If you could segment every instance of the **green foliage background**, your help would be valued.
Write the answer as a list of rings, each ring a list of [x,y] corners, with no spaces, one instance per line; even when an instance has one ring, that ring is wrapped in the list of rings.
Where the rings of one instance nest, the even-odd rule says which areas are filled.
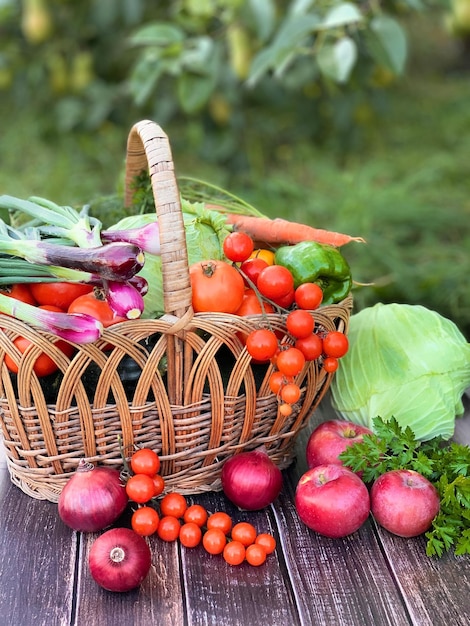
[[[149,117],[162,125],[170,137],[177,173],[199,177],[220,185],[250,201],[264,213],[366,237],[367,244],[350,244],[343,249],[353,268],[356,281],[372,285],[356,288],[356,307],[361,308],[378,300],[420,303],[451,317],[470,338],[470,291],[468,287],[470,239],[470,182],[468,169],[470,108],[465,38],[455,38],[445,29],[443,9],[410,2],[389,2],[381,8],[353,2],[343,15],[343,24],[313,29],[280,45],[282,29],[292,8],[313,15],[312,24],[324,23],[340,3],[303,1],[185,0],[163,3],[87,0],[78,4],[68,0],[1,0],[0,5],[0,192],[19,196],[42,195],[62,203],[78,204],[122,189],[122,173],[128,129],[136,120]],[[366,36],[377,13],[393,25],[379,47]],[[331,45],[346,38],[353,42],[354,60],[346,52],[335,67]],[[269,19],[260,18],[254,31],[251,19],[254,6],[276,9]],[[209,37],[218,66],[215,72],[203,45]]]

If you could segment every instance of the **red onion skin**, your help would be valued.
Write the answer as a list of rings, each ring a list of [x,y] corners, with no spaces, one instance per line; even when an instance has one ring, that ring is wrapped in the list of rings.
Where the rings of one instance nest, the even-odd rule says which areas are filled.
[[[91,575],[95,582],[106,590],[113,592],[126,592],[138,587],[146,577],[151,567],[151,551],[145,540],[131,529],[125,528],[115,528],[108,530],[95,540],[90,550],[88,562]]]
[[[95,467],[82,459],[76,471],[66,484],[59,497],[58,504],[59,516],[65,524],[74,530],[85,532],[96,532],[108,527],[122,514],[128,502],[128,497],[124,485],[121,481],[118,470],[105,467]]]
[[[270,505],[278,496],[282,488],[283,480],[281,471],[270,458],[263,447],[252,451],[240,453],[228,459],[223,466],[221,474],[222,487],[225,494],[237,507],[243,510],[260,510]]]

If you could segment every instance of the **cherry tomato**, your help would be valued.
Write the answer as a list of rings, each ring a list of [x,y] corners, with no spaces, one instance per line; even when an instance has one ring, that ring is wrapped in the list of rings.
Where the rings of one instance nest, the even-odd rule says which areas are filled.
[[[134,474],[147,474],[153,478],[158,472],[160,468],[160,460],[157,454],[152,450],[148,448],[142,448],[133,453],[130,460],[131,468]]]
[[[255,544],[261,545],[264,547],[266,554],[270,554],[275,551],[276,545],[276,540],[272,534],[266,533],[261,533],[257,535],[255,540]]]
[[[157,531],[160,519],[157,511],[153,508],[149,506],[144,506],[135,510],[131,518],[131,525],[133,530],[138,534],[142,536],[151,536]]]
[[[172,542],[177,540],[179,536],[181,527],[181,523],[179,519],[175,517],[171,516],[163,516],[160,520],[157,530],[157,534],[159,538],[163,540],[168,542]]]
[[[256,286],[259,275],[262,270],[268,266],[268,263],[262,258],[253,257],[241,263],[240,269],[243,275],[245,275],[249,280],[244,277],[245,283],[248,287],[252,287],[252,283]]]
[[[302,352],[298,348],[290,347],[285,350],[281,350],[277,357],[276,362],[277,367],[281,372],[287,376],[295,376],[299,374],[305,363],[305,358]]]
[[[289,333],[295,338],[303,338],[308,336],[313,332],[315,323],[313,317],[307,310],[298,309],[290,312],[286,318],[286,327]]]
[[[221,511],[213,512],[208,518],[207,523],[207,529],[218,529],[222,531],[225,535],[229,534],[232,528],[233,522],[231,517],[225,512]]]
[[[288,404],[294,404],[300,399],[301,391],[298,385],[294,383],[289,383],[284,385],[280,391],[280,396],[282,401]]]
[[[275,254],[272,250],[266,249],[255,249],[250,256],[250,258],[254,258],[263,259],[268,265],[272,265],[274,264]]]
[[[247,522],[239,522],[233,526],[231,533],[231,538],[235,541],[239,541],[246,547],[254,543],[257,535],[257,532],[255,528],[251,523]]]
[[[93,292],[93,287],[87,284],[64,282],[51,282],[49,283],[31,283],[30,288],[32,294],[39,305],[47,305],[49,304],[58,306],[66,311],[73,301],[80,296]]]
[[[335,372],[338,368],[339,364],[338,359],[335,357],[328,357],[324,359],[323,364],[323,368],[324,368],[326,372],[331,373]]]
[[[187,501],[185,497],[181,494],[177,492],[173,492],[165,495],[162,499],[160,503],[160,510],[162,515],[169,516],[173,516],[179,518],[183,518],[185,512],[188,507]]]
[[[246,548],[241,542],[237,541],[229,541],[224,548],[223,553],[223,557],[226,562],[230,565],[236,566],[242,563],[245,559]]]
[[[193,548],[200,544],[202,539],[202,532],[201,527],[194,522],[187,522],[182,524],[179,533],[179,539],[182,545],[188,548]]]
[[[271,265],[261,271],[258,278],[257,286],[262,295],[263,295],[269,299],[276,299],[285,296],[294,290],[294,280],[290,271],[285,267],[278,265]]]
[[[298,307],[302,309],[314,310],[319,307],[323,299],[323,292],[320,286],[315,283],[308,282],[299,285],[295,291],[295,301]]]
[[[156,497],[162,494],[164,490],[165,486],[165,482],[163,477],[159,474],[157,474],[152,477],[155,489],[154,493],[154,497]]]
[[[192,291],[192,304],[195,312],[214,312],[235,313],[242,303],[245,289],[243,278],[236,268],[227,262],[216,260],[208,260],[193,264],[190,268],[190,276]]]
[[[294,289],[292,289],[286,294],[284,296],[272,298],[272,301],[280,307],[284,308],[285,309],[289,309],[293,303],[295,298],[295,293]]]
[[[263,546],[259,544],[254,543],[246,547],[245,559],[248,563],[253,566],[260,566],[265,562],[267,557],[266,552]]]
[[[243,232],[234,231],[225,237],[223,244],[223,251],[228,260],[235,262],[242,262],[248,259],[253,251],[254,247],[253,241],[249,235]]]
[[[193,504],[188,507],[185,511],[183,516],[184,522],[188,523],[192,522],[196,524],[200,527],[204,526],[206,524],[208,517],[208,513],[206,509],[201,505],[197,504]]]
[[[269,385],[272,392],[276,395],[279,393],[283,385],[286,384],[287,380],[283,373],[276,369],[270,376],[269,381]],[[292,378],[288,380],[292,383]]]
[[[263,307],[261,305],[260,300],[253,290],[247,289],[245,292],[241,305],[235,314],[242,316],[263,314],[263,309],[265,313],[270,313],[274,312],[273,306],[267,302],[263,302]]]
[[[8,287],[2,287],[0,290],[0,294],[8,296],[20,301],[31,305],[35,307],[38,303],[34,297],[30,288],[32,284],[22,283],[15,283]]]
[[[69,313],[82,313],[87,314],[97,319],[102,323],[105,328],[121,321],[125,321],[125,318],[116,316],[114,312],[109,305],[106,299],[97,292],[93,292],[82,295],[73,300],[73,302],[69,305],[68,310]]]
[[[302,352],[304,356],[307,361],[312,361],[319,358],[323,352],[323,342],[320,336],[314,333],[312,333],[306,337],[296,340],[294,346]]]
[[[151,477],[145,474],[135,474],[129,478],[126,484],[126,493],[131,501],[142,504],[149,502],[154,495],[155,491],[154,483]]]
[[[266,362],[274,356],[278,348],[278,340],[274,332],[268,329],[260,328],[249,333],[246,339],[246,347],[252,358],[259,362]]]
[[[212,528],[207,530],[204,534],[202,538],[202,542],[204,547],[207,552],[214,555],[222,553],[227,543],[227,538],[223,531],[217,528]]]
[[[323,339],[323,350],[324,354],[330,357],[340,358],[346,354],[349,347],[349,343],[347,338],[345,334],[339,331],[330,331]]]
[[[279,405],[278,410],[280,414],[284,417],[288,417],[292,414],[293,410],[291,405],[287,403],[283,403]]]

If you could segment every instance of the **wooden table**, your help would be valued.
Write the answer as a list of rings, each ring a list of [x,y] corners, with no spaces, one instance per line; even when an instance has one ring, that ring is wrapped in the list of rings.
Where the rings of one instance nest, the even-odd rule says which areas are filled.
[[[403,626],[413,624],[421,626],[468,626],[470,622],[470,560],[468,556],[456,557],[450,553],[439,559],[425,556],[425,537],[406,539],[396,537],[377,527],[371,518],[356,534],[340,540],[332,540],[316,535],[299,521],[293,505],[293,495],[298,479],[305,469],[304,452],[309,429],[299,436],[297,462],[286,471],[284,489],[277,502],[267,510],[248,514],[237,511],[218,493],[193,498],[211,510],[227,510],[237,520],[248,519],[261,531],[274,532],[279,547],[263,566],[257,568],[249,566],[229,567],[221,557],[208,555],[202,548],[184,549],[176,543],[165,543],[156,538],[149,539],[154,559],[151,572],[139,590],[123,594],[106,592],[95,584],[88,571],[87,554],[97,535],[74,533],[60,521],[55,504],[30,498],[10,483],[4,459],[0,463],[0,625],[5,626],[128,626],[139,625],[289,626],[293,625],[364,626]],[[465,398],[466,415],[457,421],[455,439],[470,445],[470,397]],[[311,419],[310,428],[333,415],[327,401]]]

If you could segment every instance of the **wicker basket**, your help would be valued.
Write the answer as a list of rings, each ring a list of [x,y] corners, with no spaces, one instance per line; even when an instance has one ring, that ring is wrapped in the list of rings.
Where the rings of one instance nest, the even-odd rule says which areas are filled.
[[[126,169],[126,201],[130,199],[132,180],[145,169],[150,173],[160,227],[162,269],[165,315],[160,319],[127,321],[106,329],[101,339],[92,344],[77,345],[75,354],[69,359],[55,344],[56,338],[10,317],[1,315],[0,346],[0,422],[8,467],[12,481],[26,493],[36,498],[56,501],[64,485],[83,457],[100,464],[118,468],[122,467],[121,444],[127,452],[135,447],[151,447],[161,455],[162,469],[168,491],[176,489],[185,494],[221,490],[220,471],[225,460],[236,453],[265,445],[271,458],[282,470],[292,462],[297,433],[304,427],[328,388],[331,379],[318,362],[309,362],[297,378],[303,393],[289,418],[279,415],[277,398],[269,391],[268,381],[272,366],[254,365],[236,334],[259,327],[260,316],[243,317],[216,313],[193,313],[185,235],[179,196],[168,138],[158,125],[150,121],[141,121],[132,128],[128,139]],[[353,299],[349,297],[339,304],[321,307],[315,314],[316,324],[330,330],[347,330]],[[59,365],[58,373],[47,379],[39,379],[33,371],[34,361],[40,352],[48,354]],[[22,357],[12,342],[18,335],[26,336],[34,344]],[[285,314],[269,314],[272,326],[282,333],[285,329]],[[3,360],[6,353],[18,363],[18,375],[11,375]],[[136,373],[134,381],[128,382],[125,375],[129,366]]]

